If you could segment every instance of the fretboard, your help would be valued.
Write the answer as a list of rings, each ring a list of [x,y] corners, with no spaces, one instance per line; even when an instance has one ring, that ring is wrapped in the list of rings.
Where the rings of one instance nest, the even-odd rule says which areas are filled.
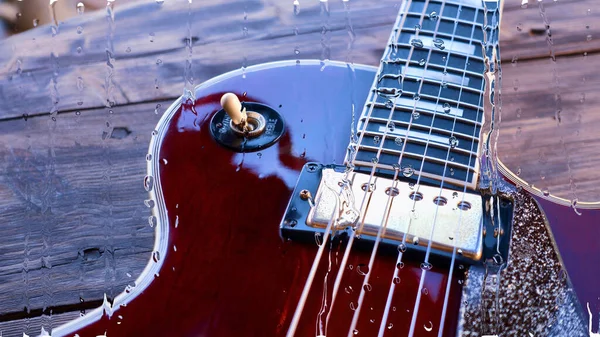
[[[357,125],[358,142],[355,154],[349,153],[347,160],[354,156],[355,171],[371,171],[374,166],[378,175],[392,175],[398,170],[400,178],[417,179],[463,187],[474,188],[477,184],[484,117],[485,61],[491,38],[497,40],[498,1],[466,0],[404,0],[399,15],[385,51],[375,80]]]

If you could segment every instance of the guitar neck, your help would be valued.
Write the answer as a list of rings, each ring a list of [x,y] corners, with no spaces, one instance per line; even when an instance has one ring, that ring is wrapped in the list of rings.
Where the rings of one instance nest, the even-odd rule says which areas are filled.
[[[500,7],[497,1],[465,0],[408,0],[403,2],[395,25],[382,58],[376,78],[357,124],[357,138],[350,144],[347,162],[352,162],[358,171],[371,171],[374,166],[378,175],[394,175],[395,171],[406,178],[459,187],[476,188],[479,175],[479,160],[482,149],[482,133],[487,84],[484,75],[493,71],[496,50]]]

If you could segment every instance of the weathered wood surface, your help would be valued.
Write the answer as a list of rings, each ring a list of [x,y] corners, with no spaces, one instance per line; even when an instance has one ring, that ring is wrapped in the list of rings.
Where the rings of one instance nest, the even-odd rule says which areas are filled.
[[[0,159],[0,219],[3,225],[0,243],[0,328],[7,337],[23,327],[24,307],[28,306],[32,318],[48,312],[47,306],[56,307],[53,312],[74,312],[101,301],[104,293],[115,294],[140,273],[150,256],[153,241],[142,183],[148,140],[161,112],[182,92],[188,2],[144,2],[116,7],[114,38],[114,107],[106,109],[107,39],[108,26],[104,10],[61,22],[58,35],[52,38],[50,26],[43,26],[5,40],[0,46]],[[600,10],[595,0],[544,2],[559,60],[551,63],[545,28],[536,0],[523,10],[520,1],[506,0],[502,33],[503,77],[503,117],[499,147],[500,157],[513,169],[521,168],[521,177],[532,180],[534,184],[568,196],[570,189],[565,158],[567,153],[578,196],[598,196],[597,186],[600,176],[596,169],[600,156],[596,130],[600,124],[596,91],[600,84],[591,71],[599,66],[600,26],[593,23]],[[345,11],[341,2],[332,2],[330,19],[321,15],[318,2],[301,2],[301,13],[295,17],[290,2],[206,0],[192,6],[193,68],[196,83],[241,66],[245,56],[247,65],[293,58],[320,58],[324,50],[320,41],[324,37],[331,59],[377,65],[400,3],[392,0],[351,1],[351,16],[355,37],[350,51]],[[47,114],[52,109],[51,80],[56,70],[59,114],[54,122]],[[59,318],[30,319],[31,331],[39,331],[40,323],[56,325]],[[555,119],[557,92],[561,98],[561,125]],[[560,84],[554,86],[554,64]],[[562,136],[566,149],[555,146]],[[324,23],[330,31],[321,35]],[[77,26],[83,27],[83,34],[77,34]],[[547,167],[542,180],[541,166]]]

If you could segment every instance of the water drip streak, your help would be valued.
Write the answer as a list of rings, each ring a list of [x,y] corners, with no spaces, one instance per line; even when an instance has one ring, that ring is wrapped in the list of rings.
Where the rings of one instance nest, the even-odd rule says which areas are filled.
[[[114,48],[113,41],[115,29],[114,14],[114,0],[108,0],[106,6],[107,31],[106,38],[106,52],[107,56],[105,85],[106,93],[106,98],[105,105],[109,110],[105,122],[102,138],[103,155],[106,160],[106,167],[103,173],[102,178],[105,182],[104,194],[103,199],[106,203],[105,205],[106,209],[104,219],[103,230],[105,243],[104,248],[103,260],[104,264],[104,290],[106,301],[105,305],[110,306],[106,312],[110,315],[112,311],[112,300],[115,294],[114,287],[116,280],[116,264],[114,256],[114,239],[113,235],[114,231],[114,206],[112,200],[112,186],[111,179],[113,172],[112,154],[108,142],[111,138],[113,128],[111,120],[114,112],[111,108],[116,104],[113,95],[114,83],[113,85],[114,67]]]
[[[115,105],[114,92],[114,83],[113,83],[115,59],[114,54],[114,46],[113,42],[115,30],[114,13],[114,0],[108,0],[106,7],[106,19],[108,24],[106,38],[106,50],[105,48],[107,59],[106,66],[105,89],[105,105],[108,109]]]
[[[356,37],[356,35],[353,27],[350,8],[349,2],[348,0],[344,0],[343,2],[346,14],[346,28],[349,38],[349,43],[348,41],[346,60],[347,63],[353,63],[352,56],[354,44]]]
[[[193,46],[192,25],[193,19],[192,4],[192,0],[189,0],[188,12],[187,29],[187,36],[186,43],[187,55],[185,63],[184,72],[184,101],[188,99],[192,99],[192,101],[195,101],[194,79],[192,67],[193,55]]]
[[[42,223],[41,233],[42,243],[42,248],[40,254],[43,292],[42,299],[42,327],[46,327],[50,332],[52,329],[52,315],[51,307],[54,302],[53,295],[53,286],[49,268],[51,268],[50,255],[52,251],[52,244],[51,240],[52,230],[51,226],[52,220],[49,215],[51,207],[51,195],[50,186],[53,186],[53,180],[55,168],[55,156],[56,132],[59,99],[58,84],[59,66],[58,57],[54,49],[54,41],[52,41],[52,46],[50,57],[52,62],[53,69],[50,84],[50,95],[52,103],[52,107],[50,113],[51,121],[48,125],[49,139],[49,152],[47,170],[45,175],[46,179],[44,185],[46,189],[42,195],[41,205]],[[51,22],[52,40],[54,40],[59,31],[59,25],[55,13],[55,5],[58,0],[50,0],[49,12],[51,17]]]
[[[550,27],[550,22],[545,11],[545,9],[542,2],[538,2],[540,14],[541,17],[547,30],[547,38],[546,38],[550,56],[552,63],[552,72],[555,96],[555,115],[554,117],[557,123],[557,128],[560,128],[562,120],[562,105],[561,92],[559,80],[560,77],[558,73],[556,55],[554,49],[554,44]],[[569,177],[571,197],[571,205],[574,211],[579,215],[581,214],[576,207],[578,197],[577,196],[576,186],[574,177],[571,166],[571,159],[562,133],[558,132],[561,136],[559,141],[567,162],[567,173]]]
[[[322,66],[325,66],[325,63],[330,60],[331,54],[331,39],[327,33],[331,30],[330,23],[330,12],[329,5],[327,0],[320,0],[321,12],[321,37],[320,41],[322,49],[321,58],[320,58]]]

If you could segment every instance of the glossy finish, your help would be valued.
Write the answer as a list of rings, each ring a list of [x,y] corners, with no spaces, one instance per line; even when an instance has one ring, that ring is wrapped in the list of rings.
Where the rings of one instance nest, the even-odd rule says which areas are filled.
[[[344,67],[330,65],[320,72],[320,64],[291,66],[253,71],[249,69],[245,80],[237,76],[214,81],[212,85],[198,87],[195,108],[185,104],[168,121],[168,128],[156,159],[160,161],[160,187],[164,195],[170,226],[169,248],[159,275],[143,293],[112,316],[78,332],[80,336],[94,336],[106,332],[108,336],[284,336],[318,247],[314,244],[281,241],[278,226],[302,165],[308,160],[341,164],[349,138],[352,100],[361,107],[374,73],[368,67],[353,71]],[[219,99],[226,90],[240,95],[247,90],[244,100],[264,103],[278,110],[286,121],[286,133],[276,145],[256,153],[242,154],[230,151],[217,144],[210,136],[209,127],[210,118],[219,108]],[[379,254],[371,273],[370,290],[366,296],[357,329],[361,335],[373,335],[377,332],[396,265],[396,250],[390,254]],[[352,314],[351,303],[356,304],[369,256],[368,252],[353,250],[326,336],[347,336]],[[385,335],[403,336],[408,332],[421,271],[419,258],[406,263],[400,274]],[[432,336],[439,328],[448,272],[442,264],[435,263],[425,280],[426,295],[422,296],[415,336]],[[314,336],[328,257],[323,261],[296,336]],[[444,336],[453,336],[459,305],[459,277],[454,275]],[[331,252],[332,259],[341,258],[342,249]],[[333,276],[329,276],[328,288],[332,286]]]
[[[358,115],[374,75],[372,68],[350,68],[333,63],[321,70],[321,65],[315,62],[298,66],[288,63],[248,69],[244,80],[239,72],[227,74],[199,87],[195,105],[188,104],[164,118],[166,133],[158,133],[160,152],[153,156],[160,168],[160,184],[154,187],[163,193],[169,223],[168,252],[157,260],[163,263],[160,273],[139,296],[113,314],[77,332],[81,336],[94,336],[106,333],[110,337],[133,336],[285,336],[317,248],[317,244],[283,242],[279,236],[278,226],[302,165],[308,160],[326,163],[342,163],[350,132],[352,102],[356,105]],[[210,118],[219,108],[220,94],[232,90],[245,100],[264,103],[278,110],[286,121],[286,132],[276,145],[260,152],[245,154],[235,153],[220,146],[210,137],[209,126]],[[438,336],[447,277],[452,274],[452,287],[443,336],[454,337],[460,303],[459,273],[450,274],[443,262],[433,261],[433,268],[427,275],[416,326],[415,337]],[[395,266],[397,251],[378,254],[371,272],[370,284],[357,327],[359,335],[373,336],[377,334]],[[406,336],[410,325],[421,269],[422,256],[410,255],[405,259],[386,326],[386,336]],[[353,250],[327,331],[327,336],[346,336],[362,282],[369,252]],[[329,291],[344,247],[325,253],[296,336],[315,336],[325,282]],[[541,202],[552,219],[574,221],[563,207]],[[591,294],[590,281],[577,279],[582,290],[577,294]],[[326,280],[328,257],[333,261],[332,270]],[[598,257],[597,245],[585,251]],[[577,266],[577,261],[566,261],[567,266]],[[559,227],[558,231],[568,231],[568,227]]]

